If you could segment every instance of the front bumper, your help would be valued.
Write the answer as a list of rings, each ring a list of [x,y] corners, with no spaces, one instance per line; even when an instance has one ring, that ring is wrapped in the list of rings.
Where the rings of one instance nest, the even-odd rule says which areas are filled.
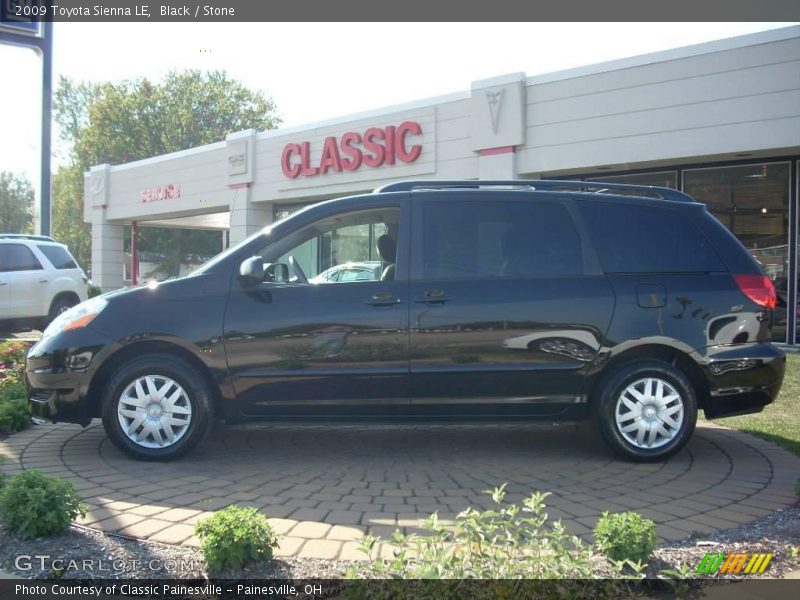
[[[700,402],[707,418],[725,417],[760,412],[766,406],[775,400],[779,392],[784,378],[786,357],[784,352],[770,343],[754,343],[732,346],[714,346],[705,349],[705,354],[698,361],[709,383],[709,397]]]
[[[87,329],[57,334],[34,345],[27,355],[25,371],[29,410],[36,421],[64,421],[86,425],[91,421],[93,404],[88,396],[90,383],[103,355],[111,351],[114,345],[95,332]]]

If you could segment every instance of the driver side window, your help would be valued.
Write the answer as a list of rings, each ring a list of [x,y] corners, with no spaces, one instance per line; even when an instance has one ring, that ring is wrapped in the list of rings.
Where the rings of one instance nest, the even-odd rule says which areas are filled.
[[[400,209],[396,207],[384,207],[376,209],[362,210],[329,216],[286,237],[265,249],[261,254],[265,263],[287,265],[289,283],[332,284],[360,281],[373,281],[393,279],[400,217]]]

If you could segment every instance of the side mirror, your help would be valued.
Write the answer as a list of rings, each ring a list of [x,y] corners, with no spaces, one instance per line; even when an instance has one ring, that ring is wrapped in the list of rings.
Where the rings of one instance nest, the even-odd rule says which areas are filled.
[[[245,260],[241,265],[239,274],[241,278],[251,285],[257,285],[263,282],[268,282],[285,283],[289,281],[289,274],[288,265],[281,263],[270,263],[264,264],[263,259],[259,256],[255,256]]]
[[[240,277],[254,285],[261,283],[264,279],[265,272],[263,260],[260,256],[254,256],[247,259],[240,265]]]

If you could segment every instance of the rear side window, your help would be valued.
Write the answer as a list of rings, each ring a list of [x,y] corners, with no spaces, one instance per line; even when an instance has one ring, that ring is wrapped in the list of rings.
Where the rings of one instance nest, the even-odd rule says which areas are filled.
[[[78,267],[67,250],[61,246],[45,245],[37,245],[38,249],[43,253],[56,269],[73,269]]]
[[[583,274],[582,245],[579,235],[566,209],[560,204],[544,201],[497,201],[426,201],[423,210],[423,278],[431,279],[522,278],[577,276]]]
[[[43,269],[38,260],[33,254],[29,248],[21,244],[0,244],[0,272],[8,272],[38,270]]]
[[[726,270],[710,243],[694,224],[684,215],[676,211],[649,206],[592,202],[579,202],[579,206],[605,273],[647,273],[660,272],[673,273],[714,272]]]

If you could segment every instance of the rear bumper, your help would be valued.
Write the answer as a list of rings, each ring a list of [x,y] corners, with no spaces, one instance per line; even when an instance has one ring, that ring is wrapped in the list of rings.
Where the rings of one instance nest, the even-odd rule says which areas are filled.
[[[709,396],[701,400],[701,405],[707,418],[723,417],[760,412],[767,405],[773,402],[779,393],[784,377],[786,356],[783,351],[769,343],[755,343],[732,346],[715,346],[706,348],[703,355],[696,358],[709,383]]]

